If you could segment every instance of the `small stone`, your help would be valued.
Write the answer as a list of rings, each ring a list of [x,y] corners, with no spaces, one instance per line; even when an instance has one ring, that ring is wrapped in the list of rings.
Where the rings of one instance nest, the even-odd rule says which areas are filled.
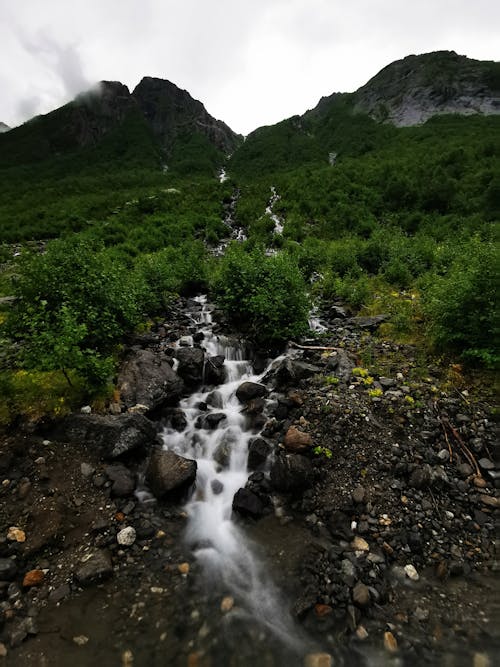
[[[352,593],[352,597],[355,604],[360,607],[367,607],[370,603],[371,598],[369,589],[364,583],[358,582],[355,586]]]
[[[43,570],[39,569],[35,569],[30,571],[25,574],[23,581],[23,586],[27,587],[37,586],[44,582],[45,574]]]
[[[491,667],[491,663],[490,659],[488,655],[484,653],[479,653],[475,652],[473,656],[473,664],[472,662],[473,667]]]
[[[474,486],[478,488],[485,488],[487,487],[487,483],[484,478],[479,476],[475,476],[473,479]]]
[[[320,618],[322,618],[331,614],[333,610],[331,606],[330,605],[322,604],[316,604],[314,608],[315,614]]]
[[[121,657],[122,661],[122,667],[132,667],[134,662],[134,657],[132,652],[129,648],[123,652]]]
[[[354,550],[359,551],[369,551],[369,546],[367,542],[362,538],[358,536],[356,536],[352,542],[351,545]]]
[[[178,569],[179,573],[183,575],[187,575],[188,574],[190,570],[190,566],[188,562],[185,562],[178,565]]]
[[[0,657],[6,657],[7,653],[7,649],[4,643],[0,642]]]
[[[358,504],[363,503],[365,496],[365,491],[364,487],[360,485],[353,490],[352,497],[353,501]]]
[[[87,405],[81,407],[80,412],[83,414],[91,414],[92,410],[91,406]]]
[[[79,635],[74,637],[73,638],[73,642],[78,646],[83,646],[87,644],[89,640],[88,636],[83,635]]]
[[[398,646],[397,641],[392,632],[388,631],[384,633],[384,648],[390,653],[394,653],[398,650]]]
[[[90,465],[90,464],[83,462],[80,467],[82,476],[86,478],[87,478],[93,475],[95,471],[95,468]]]
[[[333,663],[332,656],[326,653],[315,653],[306,655],[304,662],[304,667],[333,667]]]
[[[497,508],[500,507],[500,500],[496,497],[483,494],[480,496],[480,500],[483,504],[493,508]]]
[[[130,546],[135,543],[136,537],[136,532],[134,528],[129,525],[118,532],[117,537],[117,541],[119,545],[124,546]]]
[[[76,577],[81,586],[87,586],[95,583],[99,583],[112,575],[113,571],[111,560],[108,552],[100,550],[90,555],[84,564],[80,567],[76,573]]]
[[[414,612],[414,616],[417,621],[427,621],[430,615],[429,610],[421,608],[422,607],[417,607]]]
[[[15,541],[19,543],[23,543],[26,541],[26,537],[25,532],[21,529],[17,527],[13,526],[8,529],[7,539],[11,541]]]
[[[291,426],[288,430],[283,441],[286,450],[293,452],[302,452],[308,450],[312,445],[312,438],[310,434],[300,431],[295,427]]]
[[[495,468],[495,464],[489,459],[485,458],[481,458],[478,462],[480,467],[484,470],[488,470],[487,471],[496,469]]]
[[[404,567],[404,569],[405,573],[408,578],[413,581],[418,581],[419,579],[419,575],[417,571],[413,565],[409,564]]]
[[[359,625],[356,629],[356,634],[357,638],[363,641],[367,639],[369,635],[366,629],[363,625]]]
[[[234,600],[231,596],[227,596],[222,599],[220,607],[221,611],[221,612],[225,613],[230,612],[234,605]]]

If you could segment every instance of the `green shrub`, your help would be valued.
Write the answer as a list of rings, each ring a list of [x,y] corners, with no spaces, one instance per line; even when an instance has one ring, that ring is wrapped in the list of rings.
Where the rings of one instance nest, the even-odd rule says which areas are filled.
[[[306,331],[309,307],[304,281],[296,263],[287,253],[281,252],[271,257],[266,257],[261,249],[254,249],[250,252],[246,252],[244,247],[233,243],[221,261],[214,282],[214,290],[217,302],[232,323],[259,345],[269,348],[276,346]]]

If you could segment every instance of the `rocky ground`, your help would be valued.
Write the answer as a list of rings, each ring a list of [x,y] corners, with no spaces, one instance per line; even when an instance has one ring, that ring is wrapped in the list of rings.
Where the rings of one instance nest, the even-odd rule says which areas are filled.
[[[415,348],[384,341],[377,336],[378,319],[345,318],[341,307],[326,313],[329,333],[305,342],[264,377],[265,396],[241,393],[242,406],[257,434],[249,452],[253,474],[234,506],[242,526],[258,548],[277,586],[283,591],[283,615],[291,612],[304,639],[308,665],[400,664],[493,665],[500,646],[496,586],[495,519],[498,512],[498,445],[490,401],[458,367],[424,365]],[[152,665],[247,665],[258,664],[303,664],[304,657],[291,656],[241,611],[245,604],[212,582],[207,588],[197,563],[182,539],[186,519],[181,500],[194,475],[191,467],[163,459],[156,438],[163,419],[181,419],[174,401],[199,380],[200,353],[182,353],[173,372],[171,341],[194,331],[183,305],[152,334],[133,341],[119,383],[121,391],[109,406],[107,415],[78,414],[57,425],[5,434],[0,447],[0,653],[9,665]],[[214,360],[212,383],[221,375]]]

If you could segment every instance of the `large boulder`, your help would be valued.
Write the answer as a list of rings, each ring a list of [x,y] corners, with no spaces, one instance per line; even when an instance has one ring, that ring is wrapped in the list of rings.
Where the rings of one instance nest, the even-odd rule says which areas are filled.
[[[175,355],[179,363],[177,370],[177,372],[188,385],[193,385],[200,384],[203,380],[203,374],[205,358],[204,352],[201,348],[195,347],[181,347],[176,351]]]
[[[141,414],[135,413],[133,414],[109,415],[105,416],[97,415],[75,414],[70,415],[59,424],[52,435],[56,439],[72,442],[78,442],[97,451],[99,455],[106,459],[115,459],[131,452],[146,451],[155,443],[157,436],[154,424]]]
[[[320,373],[321,368],[298,359],[291,359],[287,357],[274,363],[269,372],[264,379],[265,382],[272,381],[275,386],[283,386],[295,385],[301,380],[309,378],[316,374]]]
[[[262,500],[253,492],[245,488],[240,488],[236,493],[234,497],[232,506],[233,510],[244,516],[256,519],[262,517],[266,512],[266,508]]]
[[[276,490],[282,492],[290,492],[298,490],[302,490],[311,487],[313,480],[313,467],[309,459],[300,455],[285,455],[277,458],[271,467],[270,476],[272,487]]]
[[[143,405],[152,410],[164,404],[171,404],[177,402],[183,391],[183,381],[172,368],[164,356],[147,349],[136,351],[123,365],[118,377],[117,387],[119,390],[122,403],[128,408],[138,405]]]
[[[308,450],[312,447],[312,438],[310,434],[301,431],[292,425],[285,435],[283,443],[286,450],[295,453],[304,452]]]
[[[209,358],[205,365],[205,377],[204,379],[207,384],[218,385],[225,382],[226,374],[224,366],[225,357],[221,355],[217,355]]]
[[[257,470],[264,466],[271,451],[271,445],[262,438],[257,436],[250,441],[248,449],[248,468],[251,470]]]
[[[266,396],[268,392],[267,388],[264,385],[248,381],[242,383],[238,388],[236,392],[236,396],[240,402],[245,403],[253,399],[260,398]]]
[[[154,495],[158,498],[173,497],[179,497],[192,485],[196,477],[197,465],[196,461],[182,457],[171,451],[167,451],[157,448],[152,453],[146,472],[146,482]]]

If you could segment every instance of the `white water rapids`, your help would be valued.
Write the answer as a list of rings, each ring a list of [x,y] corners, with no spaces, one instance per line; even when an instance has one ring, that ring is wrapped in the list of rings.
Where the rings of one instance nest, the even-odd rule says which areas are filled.
[[[292,648],[301,644],[284,605],[279,600],[279,595],[254,552],[252,545],[232,518],[232,504],[235,493],[246,484],[249,474],[247,468],[248,444],[257,433],[248,428],[242,405],[236,397],[236,390],[243,381],[259,382],[268,369],[260,375],[253,375],[250,360],[243,358],[243,350],[222,337],[218,338],[212,331],[212,316],[205,296],[195,298],[202,309],[191,314],[205,336],[201,344],[209,357],[223,354],[226,382],[215,388],[215,394],[203,388],[180,402],[188,424],[181,433],[167,426],[163,433],[164,447],[182,456],[196,460],[198,468],[194,493],[186,505],[188,520],[186,538],[211,585],[220,587],[234,597],[239,613],[249,616],[269,629],[278,638]],[[199,420],[210,414],[223,414],[224,418],[214,430],[200,428]],[[198,407],[209,402],[207,410]]]

